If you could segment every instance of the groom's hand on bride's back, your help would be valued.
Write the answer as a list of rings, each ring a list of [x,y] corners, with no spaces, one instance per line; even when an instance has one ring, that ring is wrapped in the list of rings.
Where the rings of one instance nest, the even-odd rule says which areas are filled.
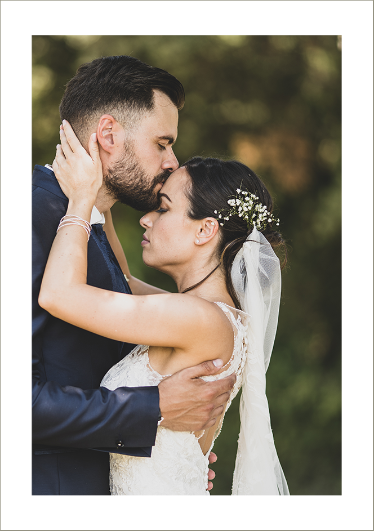
[[[162,426],[175,431],[198,431],[206,429],[214,425],[218,417],[222,414],[236,380],[235,374],[215,381],[206,382],[199,377],[214,375],[218,373],[223,364],[222,360],[205,361],[198,365],[180,371],[159,383],[160,409],[163,419]]]

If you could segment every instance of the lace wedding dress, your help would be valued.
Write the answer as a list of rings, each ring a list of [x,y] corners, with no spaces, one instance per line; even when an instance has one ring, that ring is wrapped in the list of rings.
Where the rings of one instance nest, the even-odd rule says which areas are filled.
[[[208,452],[204,455],[199,444],[198,438],[191,432],[174,432],[159,425],[155,445],[152,450],[152,458],[136,457],[119,454],[110,454],[110,489],[112,495],[146,495],[150,494],[189,495],[209,495],[208,486],[208,457],[215,440],[221,431],[224,414],[221,419]],[[158,385],[165,376],[158,374],[150,365],[148,355],[148,346],[138,345],[133,351],[111,369],[102,380],[101,385],[111,390],[124,386],[134,387],[139,386],[151,386]],[[234,335],[234,347],[232,355],[223,372],[216,376],[202,377],[206,381],[218,380],[235,372],[237,379],[226,407],[226,411],[242,385],[243,371],[247,356],[247,337],[248,315],[223,303],[215,303],[222,309],[232,324]]]

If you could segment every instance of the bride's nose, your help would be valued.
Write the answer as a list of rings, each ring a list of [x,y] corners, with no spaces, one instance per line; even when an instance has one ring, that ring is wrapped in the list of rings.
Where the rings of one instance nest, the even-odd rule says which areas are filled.
[[[140,219],[140,221],[139,222],[142,227],[146,229],[152,227],[151,215],[150,213],[145,215]]]

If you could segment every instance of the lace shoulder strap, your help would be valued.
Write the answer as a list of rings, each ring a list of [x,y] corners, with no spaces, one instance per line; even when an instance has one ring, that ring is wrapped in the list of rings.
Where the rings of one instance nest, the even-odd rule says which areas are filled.
[[[211,381],[223,378],[234,372],[238,375],[242,373],[242,372],[246,357],[247,345],[247,336],[246,332],[248,315],[245,313],[222,302],[214,302],[225,314],[232,326],[234,335],[234,346],[230,360],[221,368],[226,369],[217,375],[202,377],[206,381]],[[236,383],[240,383],[238,379]]]
[[[232,326],[234,335],[234,345],[231,357],[227,363],[222,367],[223,371],[216,375],[201,377],[206,381],[212,381],[221,379],[233,373],[237,374],[237,378],[232,390],[224,412],[221,417],[213,437],[210,449],[211,450],[215,439],[217,438],[221,430],[225,413],[230,406],[232,401],[237,394],[242,384],[243,376],[243,372],[247,357],[247,336],[246,332],[248,315],[245,313],[222,302],[214,302],[225,314]]]
[[[243,326],[247,326],[248,322],[249,315],[245,312],[236,308],[232,307],[225,303],[216,301],[215,304],[220,307],[222,311],[226,314],[233,327],[234,331],[238,331]]]

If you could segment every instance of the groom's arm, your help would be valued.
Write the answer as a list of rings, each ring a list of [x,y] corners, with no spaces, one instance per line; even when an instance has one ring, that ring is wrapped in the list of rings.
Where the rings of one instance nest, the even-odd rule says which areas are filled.
[[[37,186],[33,192],[33,272],[32,279],[33,301],[33,374],[32,397],[33,427],[33,442],[41,445],[64,446],[82,448],[147,448],[148,454],[155,441],[157,427],[159,398],[157,387],[135,388],[122,388],[112,391],[103,388],[86,390],[71,386],[62,386],[53,381],[48,381],[43,356],[43,333],[51,316],[38,305],[38,297],[44,269],[59,221],[65,213],[67,203],[60,197]]]

